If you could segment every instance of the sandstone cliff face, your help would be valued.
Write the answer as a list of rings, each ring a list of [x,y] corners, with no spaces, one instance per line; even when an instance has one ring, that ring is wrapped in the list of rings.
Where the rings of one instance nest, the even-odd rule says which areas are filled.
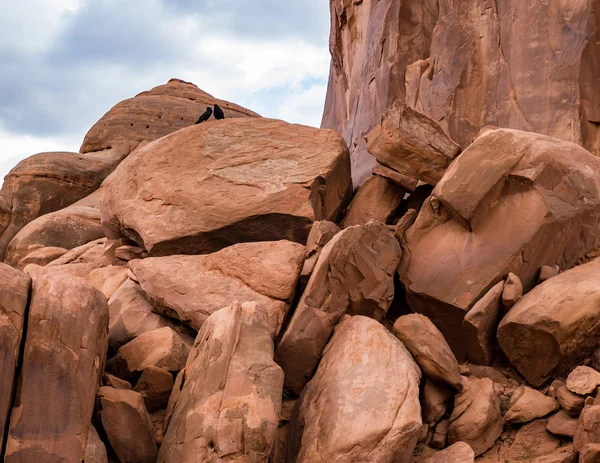
[[[331,0],[332,30],[330,41],[332,63],[329,85],[322,126],[340,131],[348,143],[352,158],[354,183],[361,184],[375,163],[365,148],[363,136],[380,122],[380,116],[397,98],[438,122],[463,149],[470,144],[483,126],[490,125],[537,132],[580,144],[599,155],[600,98],[595,90],[600,82],[599,34],[600,0],[525,2],[518,0],[467,0],[459,2],[452,0],[427,1],[399,0],[350,2],[346,0]]]

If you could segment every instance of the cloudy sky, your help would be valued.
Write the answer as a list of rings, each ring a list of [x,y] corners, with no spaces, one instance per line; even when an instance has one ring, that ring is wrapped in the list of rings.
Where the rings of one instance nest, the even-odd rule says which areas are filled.
[[[37,152],[58,150],[77,151],[86,132],[103,114],[120,101],[176,77],[192,82],[217,97],[235,102],[267,116],[315,126],[319,125],[323,108],[330,59],[328,51],[329,13],[327,0],[20,0],[16,1],[0,1],[0,158],[0,179],[20,160]]]

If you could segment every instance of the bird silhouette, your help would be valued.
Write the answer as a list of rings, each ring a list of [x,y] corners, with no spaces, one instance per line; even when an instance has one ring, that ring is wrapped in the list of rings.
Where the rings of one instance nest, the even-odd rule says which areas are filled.
[[[215,119],[220,120],[224,119],[225,117],[223,110],[216,104],[214,106],[214,115]]]
[[[208,107],[207,107],[206,111],[201,115],[195,124],[198,124],[206,121],[210,118],[213,113],[213,112],[212,108]]]

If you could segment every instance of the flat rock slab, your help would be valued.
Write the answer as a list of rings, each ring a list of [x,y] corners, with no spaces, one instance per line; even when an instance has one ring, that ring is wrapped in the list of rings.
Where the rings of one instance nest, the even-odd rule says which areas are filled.
[[[569,268],[581,257],[594,248],[598,230],[597,224],[600,213],[600,160],[579,146],[541,135],[505,129],[486,131],[453,162],[422,207],[414,224],[404,235],[402,261],[398,271],[406,291],[408,304],[412,310],[428,316],[442,332],[459,360],[464,358],[466,350],[462,329],[463,317],[488,290],[512,272],[521,280],[525,293],[536,284],[540,266],[557,263],[561,268]]]
[[[263,118],[238,118],[199,124],[179,131],[134,151],[104,184],[105,190],[101,209],[103,226],[111,236],[126,236],[154,255],[209,253],[239,242],[279,240],[286,239],[304,244],[314,220],[336,220],[347,203],[351,189],[350,166],[348,151],[344,141],[337,133]]]
[[[498,342],[511,362],[532,385],[539,386],[554,374],[564,374],[594,350],[600,339],[600,259],[568,270],[548,280],[535,288],[516,303],[503,319],[498,328]]]
[[[98,290],[81,278],[59,275],[34,279],[19,389],[11,416],[9,435],[6,444],[6,462],[17,463],[40,461],[56,461],[72,463],[80,463],[84,457],[96,393],[100,380],[108,343],[108,311],[106,299]]]
[[[586,366],[578,366],[569,374],[566,380],[566,386],[571,392],[582,395],[592,394],[600,384],[600,373],[594,369]]]
[[[289,324],[276,350],[275,359],[285,372],[286,387],[298,395],[313,374],[334,327],[342,315],[367,315],[379,320],[384,316],[394,298],[394,286],[393,277],[400,258],[400,246],[387,226],[379,222],[372,221],[365,225],[350,227],[334,236],[322,250],[312,275]]]
[[[212,314],[200,330],[186,366],[184,384],[176,404],[159,453],[158,463],[165,463],[189,461],[240,462],[267,462],[277,436],[278,420],[282,398],[283,372],[273,361],[273,343],[269,329],[267,312],[255,303],[236,303]]]
[[[295,408],[288,436],[286,456],[289,462],[299,463],[326,462],[336,463],[357,462],[381,463],[395,461],[408,461],[416,444],[421,431],[421,417],[419,401],[419,389],[420,371],[407,349],[377,321],[362,316],[344,317],[336,327],[314,377],[303,391]]]
[[[198,330],[212,313],[227,306],[234,300],[255,301],[261,304],[269,313],[269,325],[274,337],[278,333],[292,301],[304,258],[305,246],[289,241],[242,243],[231,246],[213,254],[200,256],[176,256],[149,258],[129,262],[129,268],[145,293],[154,306],[155,311],[176,319]]]

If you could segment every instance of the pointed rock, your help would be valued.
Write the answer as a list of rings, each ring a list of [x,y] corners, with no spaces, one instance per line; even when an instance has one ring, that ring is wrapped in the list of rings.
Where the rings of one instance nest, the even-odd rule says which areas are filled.
[[[505,419],[512,423],[522,423],[534,420],[545,416],[559,408],[559,403],[554,399],[545,395],[540,392],[525,386],[522,386],[516,390],[511,399],[510,409],[506,412]]]
[[[458,442],[437,453],[433,456],[423,461],[423,463],[474,463],[475,459],[475,455],[473,450],[466,442]]]
[[[133,390],[140,393],[143,397],[146,408],[149,412],[153,412],[157,410],[166,408],[167,406],[171,391],[173,387],[173,377],[171,373],[165,369],[153,366],[149,366],[143,370],[141,376]]]
[[[411,314],[400,317],[394,324],[393,332],[404,343],[426,375],[433,381],[444,382],[458,391],[462,391],[461,375],[457,360],[440,331],[435,326],[427,317],[417,314]]]
[[[563,410],[561,410],[551,417],[548,421],[547,428],[546,426],[547,431],[557,436],[571,438],[572,440],[575,435],[578,423],[578,419],[571,416]]]
[[[518,276],[513,273],[509,273],[505,283],[502,295],[502,303],[506,312],[521,298],[523,292],[523,286]]]

